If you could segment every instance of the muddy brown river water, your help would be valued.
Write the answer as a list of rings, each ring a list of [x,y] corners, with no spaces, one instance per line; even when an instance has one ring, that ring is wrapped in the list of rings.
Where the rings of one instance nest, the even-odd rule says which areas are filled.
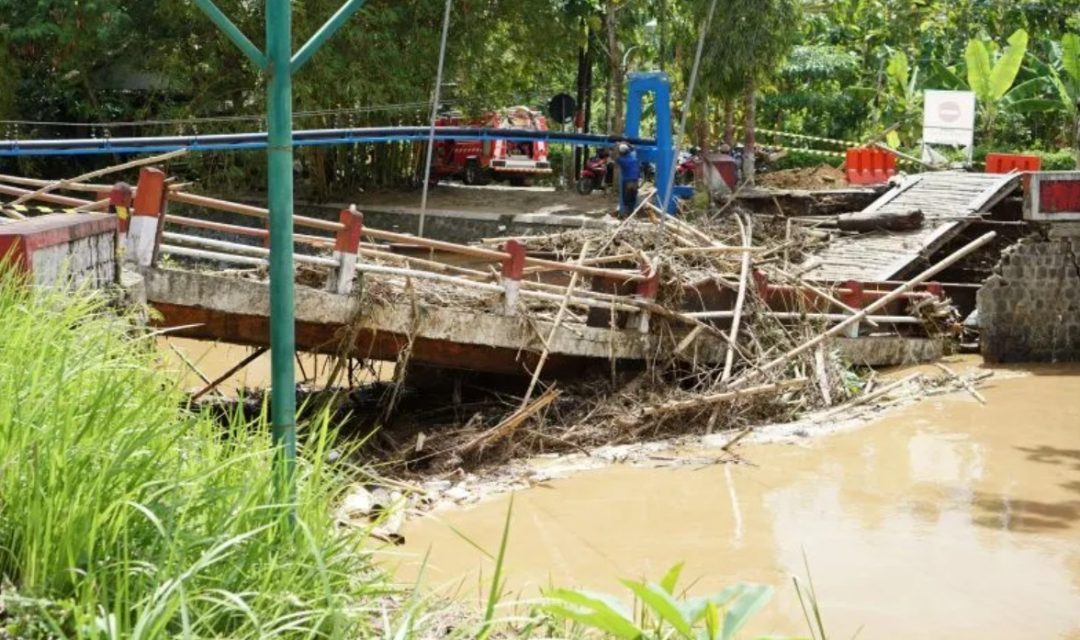
[[[534,597],[546,585],[579,586],[626,595],[616,580],[621,577],[659,578],[670,565],[683,560],[694,593],[706,593],[741,580],[775,585],[774,598],[752,623],[750,633],[808,634],[791,579],[805,576],[803,556],[808,560],[830,638],[987,638],[1080,638],[1080,368],[1050,368],[1002,372],[982,388],[990,404],[983,408],[967,395],[940,396],[896,411],[860,429],[805,439],[796,444],[750,444],[739,449],[747,464],[662,468],[614,466],[534,487],[515,495],[507,561],[508,587],[522,598]],[[476,602],[493,563],[462,536],[495,555],[509,502],[508,496],[467,509],[446,512],[411,522],[404,531],[408,544],[391,561],[402,580],[415,580],[425,554],[430,553],[421,581],[431,589]]]
[[[180,376],[182,389],[199,390],[206,384],[183,360],[193,365],[210,380],[215,380],[226,373],[252,352],[252,348],[236,345],[171,337],[158,339],[158,349],[162,356],[162,365]],[[219,388],[225,396],[234,396],[245,388],[263,389],[270,387],[270,353],[264,353],[223,382]],[[333,358],[303,353],[299,356],[295,370],[297,382],[323,386],[333,369]],[[393,374],[393,363],[375,363],[375,375],[366,370],[357,376],[357,381],[366,382],[375,379],[389,379]]]

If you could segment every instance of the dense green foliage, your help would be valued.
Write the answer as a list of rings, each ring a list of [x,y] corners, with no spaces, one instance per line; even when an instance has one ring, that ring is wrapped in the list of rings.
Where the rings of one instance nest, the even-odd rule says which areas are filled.
[[[1057,149],[1074,143],[1080,83],[1080,6],[1076,0],[720,0],[706,39],[695,106],[681,104],[710,0],[456,0],[453,7],[444,95],[455,106],[474,111],[520,103],[542,106],[557,91],[589,97],[592,130],[619,127],[626,72],[659,67],[671,74],[676,88],[676,113],[691,107],[690,131],[701,142],[715,142],[748,115],[747,91],[757,96],[757,123],[763,127],[859,141],[896,131],[893,141],[910,148],[919,141],[923,88],[971,88],[980,94],[979,144],[1006,149]],[[102,123],[152,120],[155,124],[67,127],[9,123],[3,126],[5,137],[104,136],[249,130],[263,126],[263,79],[190,2],[0,0],[0,71],[15,90],[0,93],[0,120]],[[296,79],[297,127],[422,123],[427,120],[436,64],[443,3],[430,0],[371,0]],[[372,186],[406,183],[420,160],[412,144],[307,149],[300,152],[308,195],[324,196]],[[220,154],[188,159],[187,174],[210,188],[261,189],[265,171],[256,154]],[[341,0],[295,0],[296,47],[340,5]],[[217,0],[257,45],[262,43],[262,2]],[[70,161],[23,160],[23,173],[59,175],[70,172]]]
[[[345,484],[339,471],[325,463],[332,439],[323,424],[306,433],[296,525],[289,525],[284,509],[273,504],[270,468],[273,454],[265,421],[250,426],[237,419],[230,427],[182,409],[183,396],[169,377],[155,370],[152,338],[132,338],[127,321],[112,316],[98,298],[30,292],[8,274],[0,277],[0,454],[5,468],[0,479],[0,574],[3,580],[4,637],[158,638],[173,637],[355,637],[363,631],[385,583],[361,551],[362,534],[334,527],[331,504]]]

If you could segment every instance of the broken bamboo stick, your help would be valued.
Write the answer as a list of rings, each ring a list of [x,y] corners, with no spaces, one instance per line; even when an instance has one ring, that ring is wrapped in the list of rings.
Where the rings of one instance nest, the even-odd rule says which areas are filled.
[[[42,194],[34,199],[45,202],[62,205],[68,207],[87,207],[96,210],[105,208],[110,204],[108,200],[95,202],[52,194]],[[0,194],[15,196],[21,196],[33,193],[27,190],[0,183]],[[12,202],[0,204],[0,208],[3,208],[5,214],[16,219],[26,219],[23,215],[13,209],[7,208],[16,203]]]
[[[199,391],[191,396],[190,401],[193,402],[197,400],[207,393],[213,390],[226,380],[244,368],[256,359],[268,351],[268,347],[259,347],[219,377]]]
[[[487,431],[481,434],[460,448],[461,454],[468,454],[478,449],[482,449],[495,443],[513,434],[531,417],[549,405],[558,397],[559,393],[556,385],[552,385],[547,391],[526,407],[522,407]]]
[[[810,283],[779,268],[772,269],[780,275],[797,286],[803,287],[844,310],[853,314],[858,312],[858,310],[846,304],[822,289]],[[867,323],[874,327],[880,326],[871,316],[866,318]]]
[[[573,272],[551,327],[543,349],[522,402],[519,410],[523,410],[528,404],[550,352],[550,345],[564,318],[569,301],[574,291],[579,276],[579,272]],[[588,252],[589,242],[585,241],[583,245],[578,260],[579,262],[584,259]]]
[[[945,364],[939,362],[933,364],[938,368],[953,378],[976,400],[984,406],[988,404],[986,398],[974,388],[970,381],[963,378]]]
[[[815,420],[820,421],[848,411],[858,406],[865,404],[883,396],[899,388],[921,379],[924,377],[924,373],[915,373],[881,387],[875,391],[860,396],[842,405],[836,407],[820,415],[815,417]]]
[[[213,382],[178,348],[171,342],[166,341],[169,347],[180,360],[203,381],[204,385],[208,385]]]
[[[721,381],[726,381],[730,378],[734,362],[734,355],[735,343],[738,338],[743,308],[745,303],[746,294],[750,270],[750,253],[743,253],[741,259],[740,277],[739,285],[729,337],[725,355],[725,361],[722,374]],[[740,230],[741,242],[743,246],[752,246],[752,221],[748,219],[744,222],[741,215],[736,213],[735,218]]]
[[[699,408],[709,405],[731,400],[752,396],[774,391],[779,391],[805,385],[809,380],[804,377],[787,380],[708,395],[695,397],[687,400],[669,402],[645,408],[640,415],[643,418],[663,413],[670,413]]]
[[[54,181],[28,194],[21,196],[10,204],[20,204],[68,185],[84,182],[93,178],[134,168],[165,161],[187,153],[187,149],[182,149],[171,152],[128,162],[85,173],[73,178]]]
[[[382,273],[388,275],[440,281],[502,294],[505,290],[502,286],[443,274],[419,270],[390,267],[360,263],[356,263],[356,269],[361,272]],[[650,304],[631,298],[606,294],[608,298],[588,298],[575,296],[571,297],[571,303],[579,306],[603,308],[634,312],[644,309],[653,310]],[[550,301],[561,302],[563,296],[541,291],[522,289],[519,295]]]

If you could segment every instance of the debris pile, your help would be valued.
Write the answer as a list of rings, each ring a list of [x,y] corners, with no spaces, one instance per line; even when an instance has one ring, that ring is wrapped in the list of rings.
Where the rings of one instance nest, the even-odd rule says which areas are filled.
[[[714,219],[649,221],[633,219],[604,229],[584,229],[517,239],[528,244],[530,255],[541,254],[558,263],[620,268],[630,274],[634,265],[660,277],[656,300],[645,302],[635,295],[580,286],[577,274],[561,274],[558,283],[548,278],[556,268],[528,267],[522,290],[549,293],[545,298],[523,296],[518,310],[523,322],[542,318],[571,330],[573,324],[587,324],[598,300],[616,301],[632,311],[651,313],[648,334],[656,346],[647,361],[636,365],[610,361],[605,370],[555,382],[542,374],[544,357],[522,378],[493,382],[463,373],[441,394],[423,383],[423,375],[410,376],[408,356],[400,360],[394,382],[354,391],[338,400],[338,417],[359,419],[358,431],[380,427],[367,444],[383,460],[402,471],[430,474],[501,463],[527,453],[582,450],[677,435],[728,432],[738,435],[759,424],[787,421],[807,412],[841,404],[862,392],[865,381],[825,339],[862,319],[886,334],[898,331],[891,316],[874,324],[873,309],[858,311],[843,304],[829,286],[804,282],[798,273],[829,235],[814,228],[730,209]],[[504,301],[499,291],[477,294],[463,282],[497,284],[501,274],[405,256],[370,255],[373,264],[403,264],[409,273],[365,277],[362,293],[372,304],[426,304],[457,305],[499,312]],[[942,335],[957,319],[949,301],[931,295],[896,301],[931,335]],[[782,283],[785,294],[766,299],[756,281],[763,277]],[[721,358],[705,358],[699,348],[702,336],[725,345]],[[425,281],[422,272],[454,273],[454,281]],[[512,238],[480,241],[475,247],[498,247]],[[538,333],[531,349],[540,352],[548,337]],[[615,305],[603,310],[615,321]]]

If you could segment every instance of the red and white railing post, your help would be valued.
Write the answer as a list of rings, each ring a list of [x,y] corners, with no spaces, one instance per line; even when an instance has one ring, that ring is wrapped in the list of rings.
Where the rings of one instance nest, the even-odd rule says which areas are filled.
[[[525,246],[516,240],[510,240],[503,244],[503,251],[510,255],[502,261],[502,282],[504,290],[505,315],[516,315],[518,302],[520,294],[521,282],[524,272],[526,253]]]
[[[353,205],[341,211],[339,221],[344,227],[336,233],[334,252],[334,258],[338,263],[338,267],[331,271],[327,285],[328,289],[342,295],[347,295],[351,293],[356,279],[356,266],[360,242],[363,231],[363,214]]]
[[[131,186],[124,182],[117,182],[110,191],[99,195],[109,200],[109,212],[117,216],[117,228],[118,232],[117,243],[117,251],[118,259],[122,259],[127,246],[127,241],[130,223],[133,194]]]
[[[865,289],[862,283],[854,280],[850,280],[845,282],[841,285],[842,289],[838,299],[852,309],[861,310],[865,305]],[[853,322],[844,332],[845,336],[851,338],[858,338],[860,327],[860,322]]]
[[[161,170],[154,168],[141,168],[139,176],[138,185],[130,220],[128,227],[126,253],[127,259],[134,262],[140,267],[147,268],[153,266],[156,256],[159,236],[162,229],[167,194],[166,190],[165,175]]]
[[[655,302],[659,289],[660,280],[659,271],[654,265],[644,264],[640,266],[642,274],[647,278],[638,282],[636,294],[640,300],[651,303]],[[638,331],[644,334],[649,333],[651,313],[648,310],[644,309],[638,313]]]

